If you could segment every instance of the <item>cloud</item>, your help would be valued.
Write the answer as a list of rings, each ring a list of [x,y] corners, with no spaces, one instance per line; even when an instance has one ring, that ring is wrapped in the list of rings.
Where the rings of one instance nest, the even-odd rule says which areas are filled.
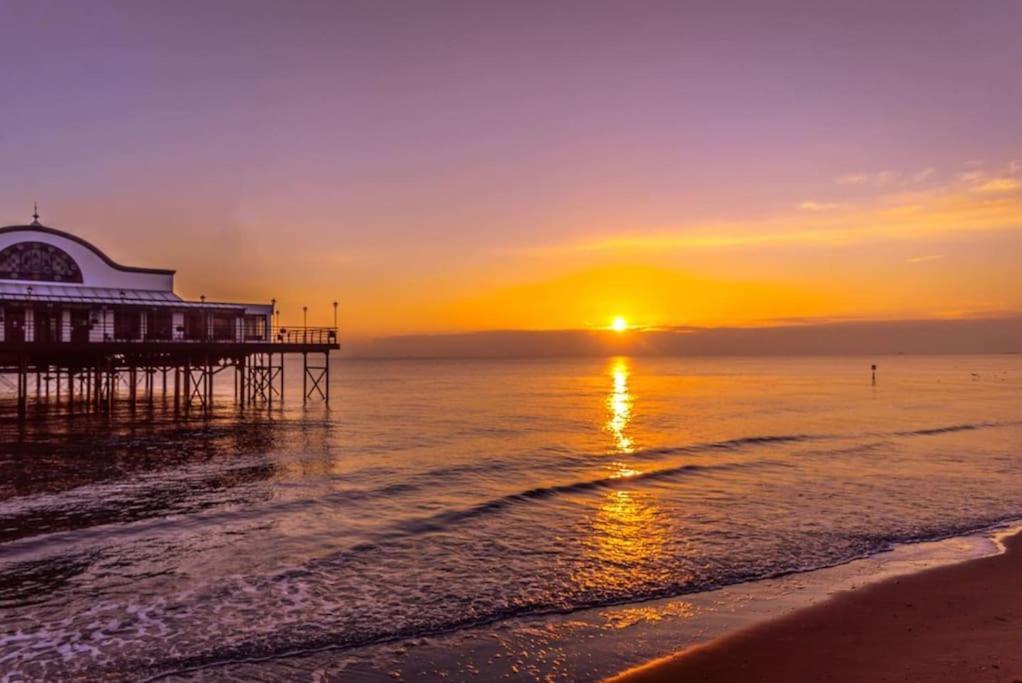
[[[1013,192],[1022,188],[1022,182],[1014,177],[1022,168],[1022,164],[1016,160],[1012,160],[1003,168],[999,171],[989,171],[982,168],[973,168],[958,174],[957,178],[960,182],[970,186],[970,190],[987,193],[998,193]],[[975,162],[969,164],[974,166]]]
[[[963,182],[968,183],[975,183],[981,181],[985,176],[985,172],[982,170],[970,170],[972,171],[963,172],[958,174],[958,179]]]
[[[1006,192],[1011,192],[1022,189],[1022,183],[1014,178],[1004,177],[989,180],[977,186],[975,189],[981,192],[995,193]]]
[[[837,177],[836,182],[843,185],[884,185],[889,183],[896,179],[900,175],[893,171],[888,170],[875,172],[863,172],[847,174]]]
[[[945,257],[941,254],[932,254],[930,255],[926,255],[914,257],[907,259],[907,263],[920,263],[938,260]]]
[[[925,182],[936,176],[936,169],[932,167],[926,167],[914,172],[885,170],[881,171],[852,173],[839,176],[835,181],[841,185],[851,185],[880,187],[898,184],[905,185]]]
[[[925,240],[937,235],[961,234],[976,231],[1022,231],[1022,192],[1008,191],[1022,186],[1022,181],[1005,177],[983,184],[989,186],[981,193],[975,185],[964,186],[954,180],[940,185],[879,194],[871,199],[837,205],[807,200],[793,206],[789,212],[752,221],[711,223],[653,227],[597,236],[591,239],[565,244],[526,248],[530,252],[604,252],[725,249],[765,246],[829,247],[889,240]],[[992,202],[988,193],[996,193],[997,202]]]
[[[803,201],[798,206],[799,209],[807,211],[828,211],[838,209],[842,205],[836,203],[809,201]]]

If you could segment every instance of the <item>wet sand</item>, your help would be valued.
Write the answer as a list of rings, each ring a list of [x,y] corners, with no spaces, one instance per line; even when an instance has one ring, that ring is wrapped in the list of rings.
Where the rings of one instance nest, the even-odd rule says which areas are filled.
[[[1006,553],[901,577],[837,595],[824,603],[735,633],[632,670],[612,679],[619,683],[644,683],[664,681],[841,681],[872,682],[887,681],[1022,682],[1022,533],[1006,539]]]

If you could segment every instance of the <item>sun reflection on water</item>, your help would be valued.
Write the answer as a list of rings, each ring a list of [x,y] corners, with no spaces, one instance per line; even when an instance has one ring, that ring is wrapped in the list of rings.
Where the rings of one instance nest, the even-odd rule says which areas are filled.
[[[601,592],[631,592],[636,586],[654,583],[663,578],[660,574],[662,565],[660,561],[667,543],[667,531],[662,512],[652,496],[645,492],[620,489],[608,493],[601,502],[591,521],[590,533],[585,541],[587,558],[591,561],[575,575],[575,581],[587,588]]]
[[[589,528],[583,542],[586,561],[574,573],[574,579],[580,586],[598,593],[631,593],[641,585],[653,585],[665,579],[663,557],[669,543],[667,520],[654,492],[643,489],[636,479],[635,485],[622,483],[605,493],[596,503],[588,523]],[[620,456],[609,463],[611,479],[628,480],[643,474],[643,470],[626,458],[636,450],[628,427],[634,416],[634,397],[629,388],[630,367],[627,358],[615,358],[608,369],[612,384],[605,401],[608,414],[603,428],[613,438],[613,451]]]
[[[632,417],[633,399],[628,387],[629,369],[627,358],[616,358],[611,367],[611,376],[613,380],[613,389],[607,400],[607,405],[610,415],[605,427],[614,438],[617,451],[623,453],[633,453],[633,440],[627,435],[626,430]]]

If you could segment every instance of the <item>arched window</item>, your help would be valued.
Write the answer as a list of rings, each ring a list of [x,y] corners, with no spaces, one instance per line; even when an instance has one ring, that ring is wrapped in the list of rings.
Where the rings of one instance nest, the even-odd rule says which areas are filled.
[[[7,279],[83,283],[83,278],[79,266],[70,255],[57,247],[46,243],[29,241],[13,244],[0,251],[0,279]]]

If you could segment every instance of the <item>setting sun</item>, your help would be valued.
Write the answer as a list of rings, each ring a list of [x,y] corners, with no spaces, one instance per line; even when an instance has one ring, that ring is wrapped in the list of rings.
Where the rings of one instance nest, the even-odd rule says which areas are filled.
[[[625,318],[620,316],[616,316],[613,320],[611,324],[611,329],[617,332],[625,332],[628,328],[628,324]]]

